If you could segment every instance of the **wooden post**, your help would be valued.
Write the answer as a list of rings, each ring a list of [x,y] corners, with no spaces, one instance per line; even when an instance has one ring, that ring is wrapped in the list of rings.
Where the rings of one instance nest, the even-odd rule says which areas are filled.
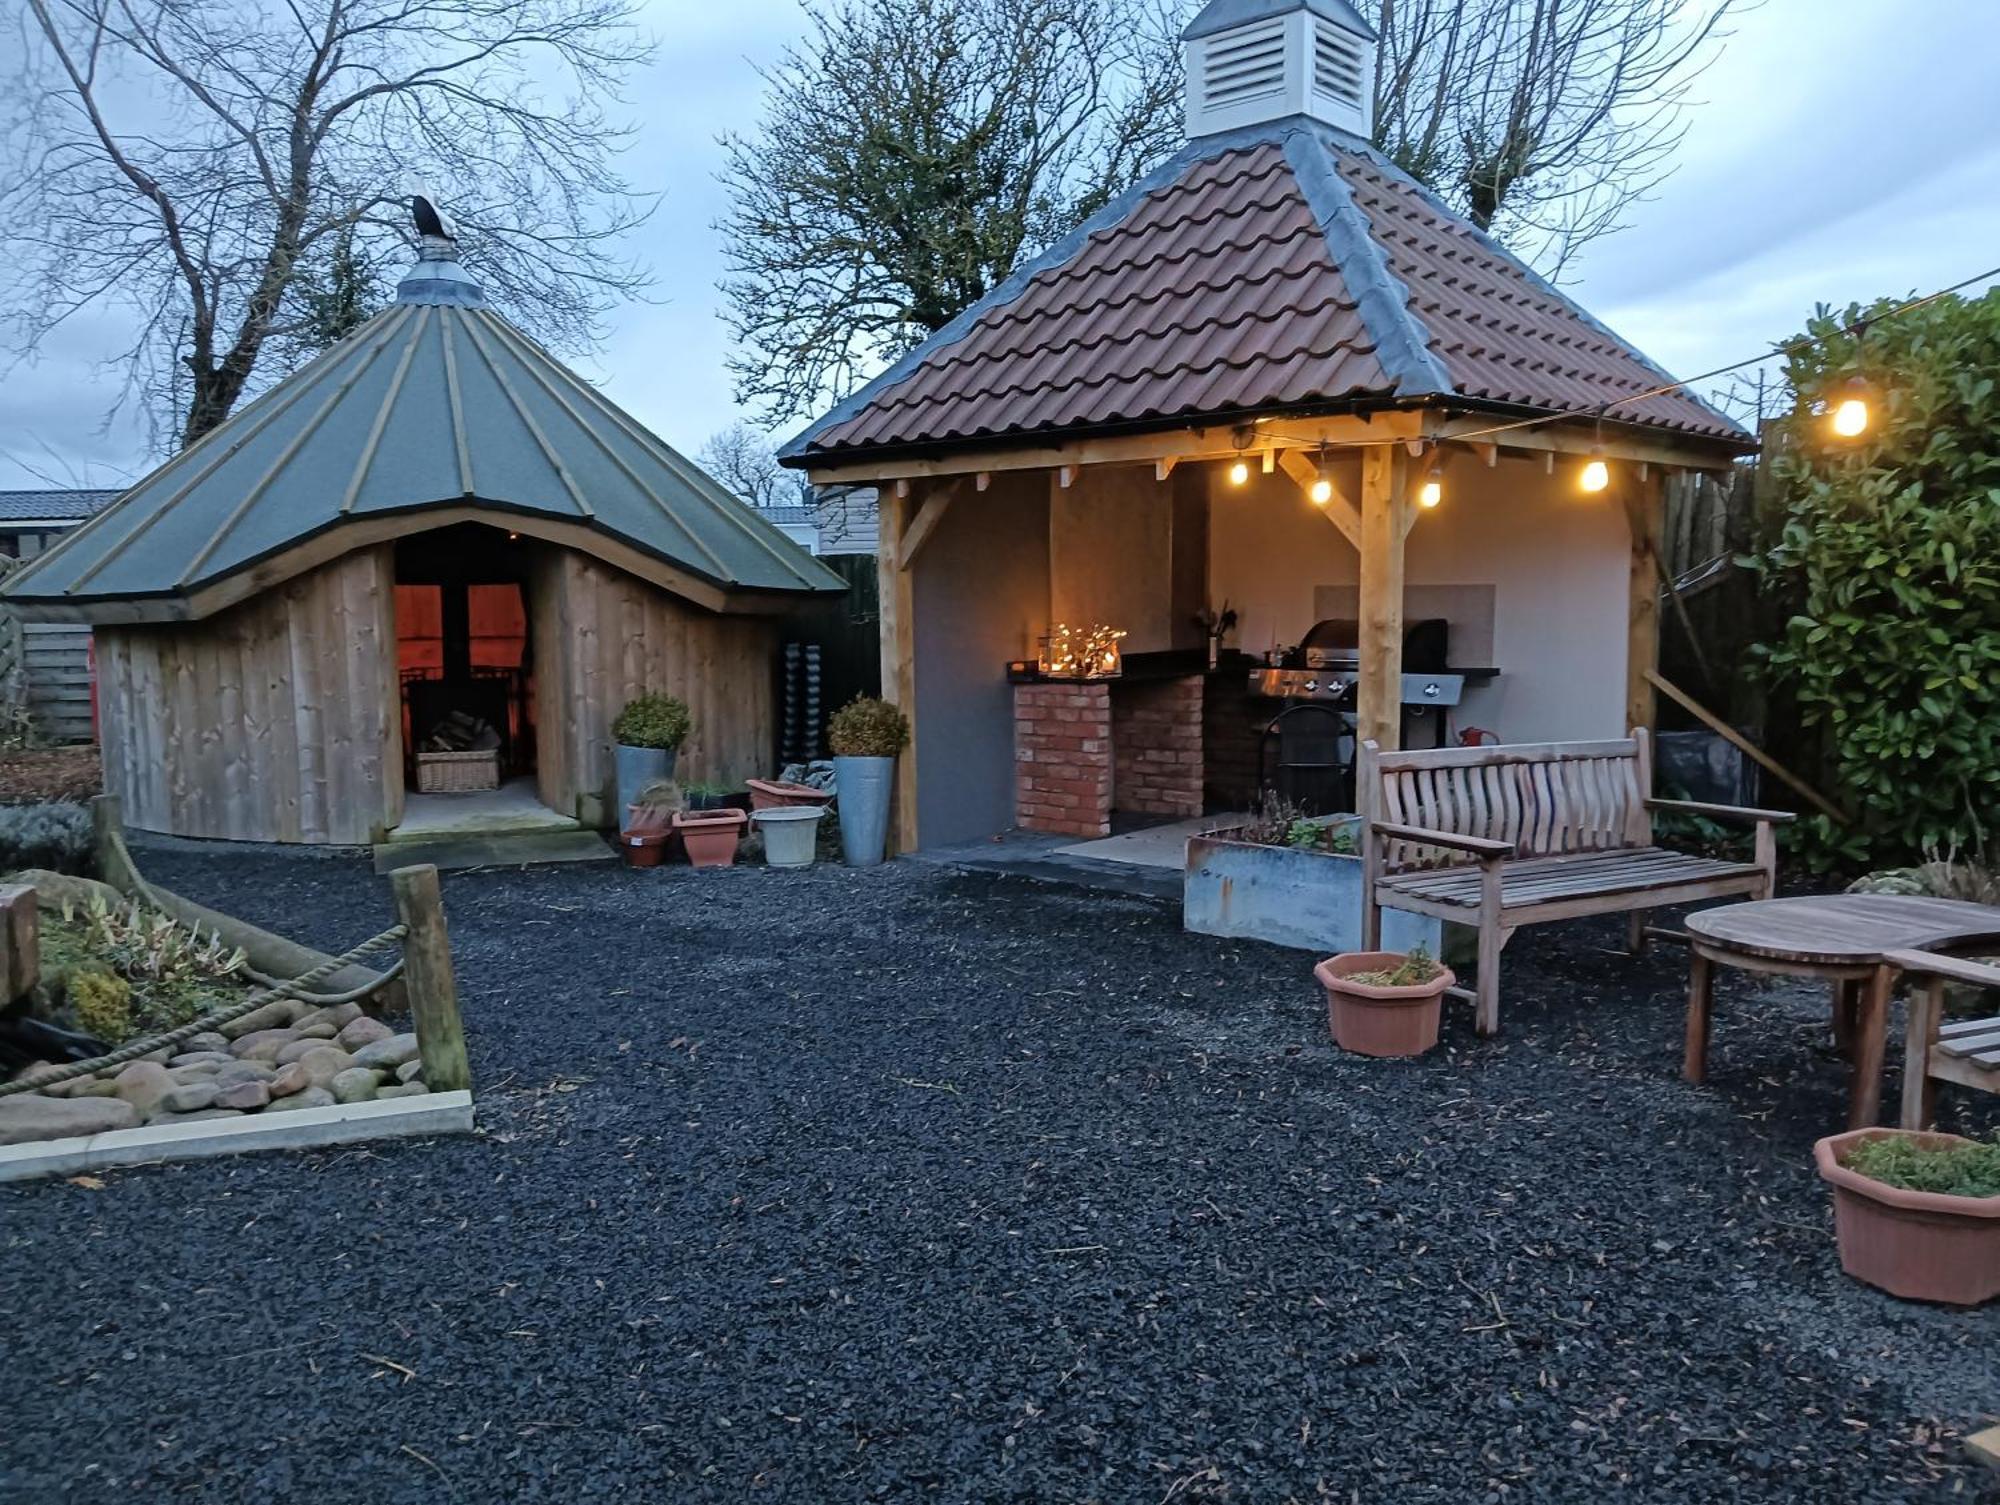
[[[1364,447],[1361,458],[1361,534],[1359,592],[1359,673],[1355,741],[1374,740],[1383,751],[1400,748],[1402,648],[1404,597],[1404,538],[1412,504],[1408,491],[1407,458],[1402,444]]]
[[[26,995],[36,986],[40,974],[38,902],[35,888],[23,885],[0,886],[0,1004],[10,1003]]]
[[[392,870],[390,879],[399,917],[408,932],[404,940],[404,980],[417,1034],[424,1081],[433,1092],[470,1090],[470,1074],[436,866],[425,864]]]
[[[1657,669],[1659,645],[1659,594],[1663,566],[1660,548],[1664,503],[1664,477],[1649,480],[1627,479],[1620,484],[1630,531],[1630,554],[1628,588],[1628,640],[1625,715],[1625,728],[1651,728],[1655,722],[1656,704],[1651,674]]]
[[[900,708],[910,724],[911,740],[897,761],[888,846],[889,855],[915,850],[917,839],[917,723],[914,689],[914,644],[913,571],[903,567],[903,556],[917,502],[914,485],[902,495],[893,486],[880,491],[878,578],[882,697]]]

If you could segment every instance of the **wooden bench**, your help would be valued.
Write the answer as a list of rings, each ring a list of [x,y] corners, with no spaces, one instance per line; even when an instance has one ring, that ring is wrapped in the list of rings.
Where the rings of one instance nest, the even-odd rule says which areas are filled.
[[[1940,1081],[2000,1094],[2000,1016],[1943,1022],[1944,993],[1948,984],[1954,982],[2000,990],[2000,966],[1917,951],[1888,952],[1883,960],[1907,976],[1924,979],[1923,985],[1911,988],[1906,1029],[1906,1049],[1901,1124],[1906,1129],[1930,1128],[1934,1117],[1935,1083]]]
[[[1357,766],[1357,797],[1363,816],[1363,898],[1366,945],[1377,946],[1383,906],[1414,911],[1477,928],[1476,1028],[1483,1035],[1498,1032],[1499,954],[1515,929],[1526,925],[1608,913],[1629,913],[1632,950],[1642,949],[1648,910],[1721,896],[1770,897],[1776,882],[1775,825],[1793,818],[1786,812],[1651,798],[1650,735],[1642,728],[1623,740],[1385,752],[1364,741]],[[1664,811],[1755,824],[1754,859],[1748,863],[1673,852],[1654,843],[1653,816]]]

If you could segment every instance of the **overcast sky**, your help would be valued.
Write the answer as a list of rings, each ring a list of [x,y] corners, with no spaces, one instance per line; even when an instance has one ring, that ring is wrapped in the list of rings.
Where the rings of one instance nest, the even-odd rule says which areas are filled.
[[[2000,263],[2000,131],[1995,131],[1994,66],[2000,59],[2000,0],[1771,0],[1737,19],[1719,61],[1701,81],[1678,171],[1622,232],[1585,250],[1568,289],[1594,313],[1677,374],[1690,375],[1751,354],[1797,329],[1815,305],[1929,290]],[[630,91],[641,133],[625,164],[633,183],[665,195],[658,214],[635,238],[634,253],[655,270],[654,301],[614,312],[605,349],[578,366],[669,441],[688,452],[735,419],[724,363],[728,337],[717,316],[718,129],[754,126],[760,99],[756,65],[770,61],[802,25],[796,0],[652,0],[660,58]],[[128,334],[110,318],[72,323],[32,370],[15,370],[0,387],[0,487],[57,484],[113,484],[137,478],[150,463],[134,429],[101,427],[117,383],[97,367]]]

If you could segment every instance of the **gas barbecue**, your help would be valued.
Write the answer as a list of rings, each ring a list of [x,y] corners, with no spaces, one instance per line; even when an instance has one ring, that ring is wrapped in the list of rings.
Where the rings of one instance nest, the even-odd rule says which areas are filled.
[[[1279,665],[1251,671],[1250,692],[1273,699],[1327,701],[1348,712],[1353,710],[1359,678],[1358,624],[1351,620],[1329,619],[1316,624],[1296,648],[1287,651]],[[1445,737],[1443,710],[1459,705],[1468,675],[1447,668],[1449,625],[1442,617],[1411,622],[1404,634],[1402,688],[1404,746],[1443,745]]]

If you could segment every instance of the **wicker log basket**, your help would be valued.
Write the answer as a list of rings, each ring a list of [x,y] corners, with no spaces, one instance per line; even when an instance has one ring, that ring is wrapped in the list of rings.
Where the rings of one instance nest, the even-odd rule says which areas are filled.
[[[420,752],[416,754],[418,792],[423,793],[451,793],[480,791],[497,789],[500,783],[498,753],[494,750],[455,752]]]

